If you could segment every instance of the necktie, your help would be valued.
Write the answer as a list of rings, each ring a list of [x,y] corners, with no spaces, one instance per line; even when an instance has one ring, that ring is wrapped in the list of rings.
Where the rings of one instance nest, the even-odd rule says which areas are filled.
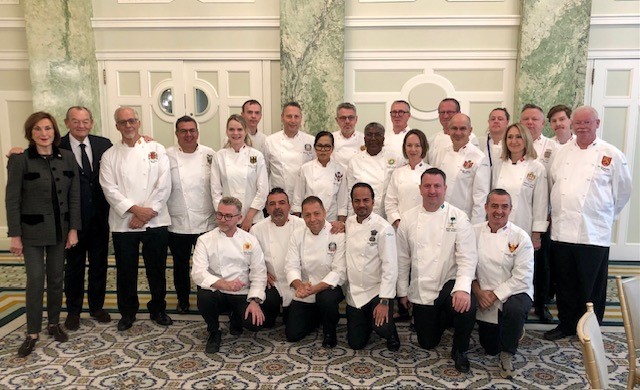
[[[81,152],[82,170],[85,175],[90,176],[92,172],[92,168],[87,154],[85,148],[86,150],[86,144],[80,143]]]

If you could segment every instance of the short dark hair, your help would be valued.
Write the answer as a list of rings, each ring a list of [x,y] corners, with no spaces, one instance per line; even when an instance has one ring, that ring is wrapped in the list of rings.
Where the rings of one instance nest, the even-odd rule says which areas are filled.
[[[336,109],[336,116],[340,109],[345,109],[352,110],[356,113],[357,113],[356,106],[351,103],[347,102],[343,102],[338,105]]]
[[[317,145],[319,139],[324,136],[328,136],[331,140],[332,147],[334,144],[334,137],[332,133],[327,131],[323,131],[325,130],[318,132],[315,137],[314,144],[314,146]]]
[[[461,112],[460,104],[458,100],[454,98],[444,98],[439,104],[449,101],[449,102],[453,102],[456,108],[456,112],[458,113]]]
[[[193,118],[189,116],[185,115],[177,119],[175,125],[176,133],[178,129],[178,125],[181,123],[191,122],[195,123],[196,127],[196,129],[198,129],[198,125],[197,121]]]
[[[496,195],[503,196],[505,195],[509,197],[509,204],[512,205],[512,201],[511,196],[507,191],[501,188],[495,188],[488,193],[486,200],[485,205],[489,205],[489,200],[492,195]]]
[[[374,128],[380,130],[382,130],[382,132],[385,132],[385,129],[383,125],[377,122],[369,122],[365,127],[363,132],[366,133],[369,129],[373,129]]]
[[[403,100],[395,100],[392,104],[392,105],[398,103],[405,104],[407,106],[407,110],[410,112],[411,107],[409,103],[407,101]]]
[[[32,131],[36,124],[43,119],[47,119],[51,121],[54,131],[54,137],[53,146],[57,146],[60,144],[61,138],[60,132],[56,121],[52,114],[42,111],[37,111],[39,112],[32,113],[26,120],[24,124],[25,138],[28,141],[30,146],[35,146],[35,141],[33,140]]]
[[[402,151],[404,158],[408,160],[408,156],[406,152],[406,145],[408,136],[412,135],[416,135],[419,139],[420,144],[422,149],[421,156],[424,160],[429,148],[429,144],[425,135],[421,130],[417,129],[412,129],[407,132],[403,140]]]
[[[542,108],[537,105],[530,103],[526,103],[522,108],[521,113],[528,109],[534,109],[539,110],[544,116],[544,110],[543,112]]]
[[[507,109],[508,108],[501,107],[497,107],[493,109],[492,109],[490,113],[490,114],[495,111],[503,111],[508,122],[510,119],[510,115]]]
[[[301,105],[297,102],[293,101],[289,101],[291,102],[288,102],[283,105],[282,111],[284,114],[284,110],[288,107],[297,107],[301,112],[302,110]]]
[[[260,106],[261,110],[262,109],[262,105],[257,100],[253,99],[248,99],[250,100],[245,101],[242,106],[242,112],[246,111],[245,110],[245,107],[248,105],[256,104]]]
[[[445,172],[438,168],[433,167],[426,170],[421,174],[420,181],[422,182],[423,177],[426,175],[440,175],[445,183],[446,185],[446,176]]]
[[[324,211],[324,206],[322,201],[319,197],[315,196],[311,195],[313,196],[309,196],[303,200],[301,204],[301,208],[304,208],[305,205],[313,203],[319,203],[322,208]]]
[[[91,110],[90,111],[87,107],[81,106],[72,106],[70,107],[69,107],[66,113],[65,119],[69,120],[69,114],[71,110],[82,110],[86,111],[89,115],[91,121],[93,121],[93,116]]]
[[[289,197],[288,195],[283,188],[279,187],[273,187],[269,192],[267,198],[272,195],[277,194],[284,194],[286,198],[288,203],[289,203]]]
[[[547,119],[550,121],[552,117],[556,114],[560,112],[565,112],[566,116],[570,119],[572,114],[572,109],[565,105],[561,104],[552,107],[547,114]]]
[[[366,188],[370,190],[372,200],[374,200],[375,194],[373,189],[371,185],[367,183],[363,182],[359,182],[355,184],[354,184],[352,188],[351,187],[350,196],[352,200],[353,198],[353,194],[355,189],[358,188]]]

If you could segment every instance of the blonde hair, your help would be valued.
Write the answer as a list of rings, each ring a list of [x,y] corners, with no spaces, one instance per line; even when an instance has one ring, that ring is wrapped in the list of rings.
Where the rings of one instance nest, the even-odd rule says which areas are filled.
[[[505,161],[511,158],[511,153],[507,146],[507,137],[510,129],[514,127],[518,129],[519,133],[523,140],[524,144],[524,153],[523,157],[533,159],[537,159],[537,154],[533,145],[533,141],[530,132],[523,125],[519,123],[515,123],[508,126],[503,137],[502,142],[502,150],[501,159]]]
[[[238,114],[231,114],[226,123],[226,125],[225,132],[227,128],[228,129],[229,124],[232,120],[240,123],[242,127],[245,132],[244,143],[248,146],[252,146],[252,142],[249,136],[249,134],[246,128],[246,122],[244,118],[240,115]],[[223,148],[227,148],[230,147],[230,142],[227,138],[227,142],[224,144]]]

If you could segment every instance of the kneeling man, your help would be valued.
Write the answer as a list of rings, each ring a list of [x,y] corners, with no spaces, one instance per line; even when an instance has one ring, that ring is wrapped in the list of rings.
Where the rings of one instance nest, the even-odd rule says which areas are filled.
[[[488,355],[499,355],[500,373],[503,378],[510,379],[514,374],[512,359],[517,350],[518,344],[528,312],[532,306],[533,292],[533,282],[534,250],[530,237],[524,230],[508,221],[512,208],[511,196],[504,190],[495,188],[489,194],[485,205],[488,221],[474,225],[477,241],[478,255],[477,278],[472,284],[473,293],[476,297],[479,307],[477,314],[480,342]]]
[[[197,306],[207,324],[209,335],[205,351],[210,354],[220,351],[221,333],[219,329],[219,313],[230,312],[230,323],[229,328],[232,335],[242,334],[243,327],[256,332],[263,325],[264,315],[260,306],[265,297],[267,273],[262,250],[258,241],[254,236],[237,227],[243,217],[241,213],[242,203],[234,197],[223,197],[220,202],[215,216],[219,227],[200,236],[197,241],[193,256],[192,278],[199,288],[197,295]]]
[[[331,225],[326,219],[326,212],[321,200],[315,196],[309,196],[302,203],[302,216],[306,225],[295,229],[290,240],[285,266],[287,281],[296,291],[291,303],[285,329],[286,339],[291,342],[299,341],[314,330],[319,320],[322,324],[324,336],[322,344],[323,348],[334,348],[337,344],[336,329],[339,319],[339,304],[344,298],[341,286],[346,278],[345,251],[345,233],[331,234]]]

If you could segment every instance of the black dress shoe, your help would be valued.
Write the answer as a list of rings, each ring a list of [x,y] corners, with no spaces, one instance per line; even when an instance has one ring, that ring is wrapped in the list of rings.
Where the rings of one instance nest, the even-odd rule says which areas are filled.
[[[177,315],[178,314],[189,314],[190,312],[190,306],[188,303],[184,304],[183,303],[179,303],[176,308]]]
[[[394,332],[391,337],[387,340],[387,348],[389,351],[396,352],[400,349],[400,341],[396,330]]]
[[[539,317],[541,322],[544,323],[552,323],[553,319],[553,317],[549,310],[546,306],[538,307],[535,310],[535,315]]]
[[[123,316],[119,321],[117,325],[117,326],[118,331],[124,331],[131,328],[135,319],[135,317],[127,316]]]
[[[64,325],[67,330],[75,331],[75,330],[79,329],[80,323],[79,325],[80,320],[80,316],[77,314],[73,314],[69,313],[66,318],[65,321]]]
[[[242,334],[243,332],[243,330],[242,326],[235,326],[231,324],[229,326],[229,332],[231,335],[238,336]]]
[[[90,314],[91,317],[96,319],[99,323],[107,323],[111,321],[111,318],[109,313],[103,309],[101,309],[91,313]]]
[[[150,319],[160,325],[164,326],[168,326],[172,324],[173,322],[171,318],[163,311],[164,312],[152,313],[150,315]]]
[[[324,337],[322,344],[322,347],[325,348],[329,349],[334,348],[337,344],[337,339],[336,334],[325,334]]]
[[[54,325],[49,325],[47,328],[49,335],[53,336],[56,341],[61,342],[67,342],[68,340],[68,336],[63,330],[59,323]]]
[[[543,337],[547,340],[552,341],[554,341],[570,336],[570,334],[566,334],[559,326],[555,328],[544,333]]]
[[[218,329],[218,331],[212,332],[210,333],[206,344],[205,351],[207,353],[216,353],[219,351],[221,342],[221,333]]]
[[[456,370],[462,373],[468,373],[470,369],[470,363],[466,355],[466,352],[459,352],[454,350],[453,352],[452,350],[452,358],[454,361],[454,363]]]
[[[19,348],[18,351],[18,356],[21,357],[25,357],[32,353],[33,350],[38,340],[38,337],[34,338],[30,337],[32,336],[27,335],[26,339]]]

